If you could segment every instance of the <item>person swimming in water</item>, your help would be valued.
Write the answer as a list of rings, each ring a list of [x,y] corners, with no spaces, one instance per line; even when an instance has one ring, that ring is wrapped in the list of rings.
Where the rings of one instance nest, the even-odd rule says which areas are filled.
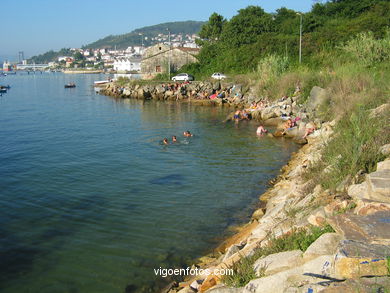
[[[177,137],[176,136],[172,136],[172,142],[177,142]]]
[[[260,125],[257,129],[256,133],[257,135],[261,135],[268,132],[263,126],[264,125]]]
[[[167,145],[169,144],[168,140],[169,139],[165,138],[164,137],[163,142],[166,146]]]
[[[194,135],[189,132],[191,131],[186,130],[188,131],[186,131],[182,134],[186,137],[191,137]]]

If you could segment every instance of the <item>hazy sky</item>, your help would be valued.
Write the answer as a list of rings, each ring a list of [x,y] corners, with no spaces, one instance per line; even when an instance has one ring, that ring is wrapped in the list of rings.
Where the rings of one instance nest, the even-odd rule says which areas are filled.
[[[167,22],[189,20],[207,20],[211,13],[216,12],[229,19],[240,9],[252,5],[259,5],[268,12],[272,12],[281,7],[285,7],[304,12],[310,10],[314,0],[196,0],[110,0],[5,0],[1,0],[1,21],[2,25],[0,47],[0,56],[9,56],[17,59],[18,51],[24,51],[26,58],[52,49],[57,50],[64,47],[79,47],[111,34],[115,35],[129,32],[137,28]]]

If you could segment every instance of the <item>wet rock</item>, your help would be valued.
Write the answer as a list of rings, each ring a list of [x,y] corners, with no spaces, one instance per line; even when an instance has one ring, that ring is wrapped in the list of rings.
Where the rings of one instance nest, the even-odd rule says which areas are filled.
[[[295,138],[294,137],[293,142],[300,145],[304,145],[308,143],[307,139],[305,138]]]
[[[287,251],[269,255],[263,258],[259,259],[254,263],[253,267],[255,271],[258,276],[264,272],[267,275],[269,275],[301,265],[303,263],[302,254],[302,250],[295,250],[291,251]]]
[[[252,215],[252,219],[258,220],[262,217],[264,216],[264,210],[262,209],[257,209]]]
[[[284,123],[285,119],[284,121],[283,119],[279,117],[277,118],[271,118],[264,121],[263,122],[264,126],[278,126]],[[265,119],[263,118],[262,118],[263,120]]]

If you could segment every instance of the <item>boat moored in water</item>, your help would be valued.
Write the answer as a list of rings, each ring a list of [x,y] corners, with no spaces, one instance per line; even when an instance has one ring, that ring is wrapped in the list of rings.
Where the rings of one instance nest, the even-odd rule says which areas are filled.
[[[76,87],[75,83],[69,83],[64,86],[66,88],[75,88]]]

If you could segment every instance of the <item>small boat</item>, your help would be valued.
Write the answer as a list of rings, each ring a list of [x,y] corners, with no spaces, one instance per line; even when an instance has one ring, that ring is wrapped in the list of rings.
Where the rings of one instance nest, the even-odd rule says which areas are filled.
[[[3,93],[7,93],[7,89],[5,88],[0,88],[0,93],[2,94]]]
[[[69,83],[64,86],[66,88],[75,88],[76,87],[75,83]]]
[[[102,85],[106,84],[111,82],[111,80],[103,80],[99,81],[94,81],[94,84],[95,86]]]
[[[10,85],[6,85],[8,86],[0,86],[0,89],[10,89],[11,88]]]

